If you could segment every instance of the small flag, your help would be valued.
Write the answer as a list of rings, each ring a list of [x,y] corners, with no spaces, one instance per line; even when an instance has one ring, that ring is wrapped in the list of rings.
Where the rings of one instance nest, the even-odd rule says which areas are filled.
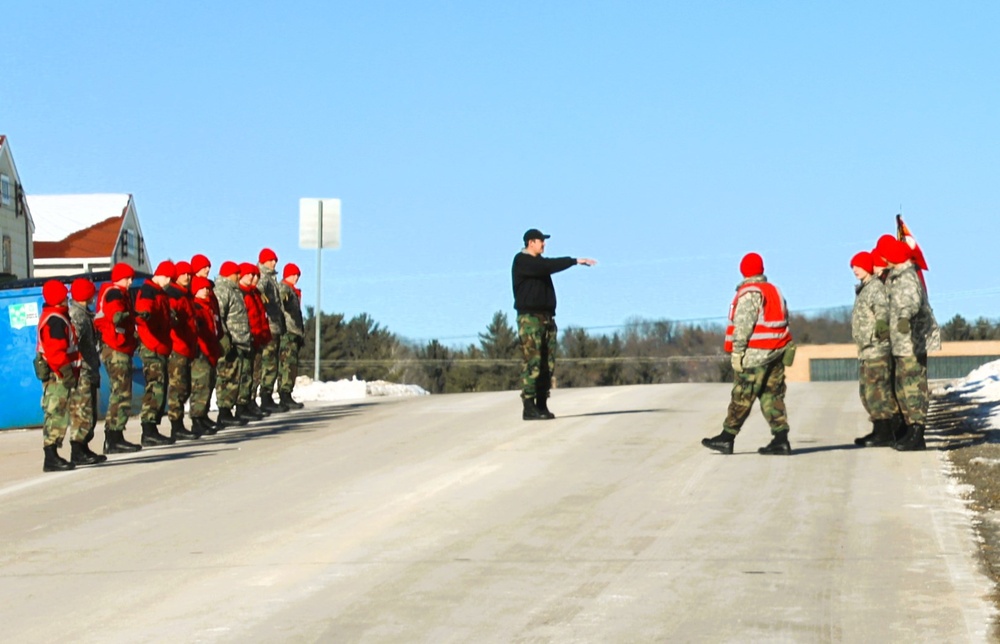
[[[921,249],[910,231],[903,221],[901,214],[896,214],[897,230],[897,239],[904,241],[909,245],[913,252],[913,261],[920,270],[929,270]]]

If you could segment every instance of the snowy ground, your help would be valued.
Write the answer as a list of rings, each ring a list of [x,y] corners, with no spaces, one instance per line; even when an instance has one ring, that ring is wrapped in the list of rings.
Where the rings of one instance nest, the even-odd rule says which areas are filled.
[[[355,379],[330,382],[317,382],[306,376],[299,376],[296,380],[292,395],[294,399],[300,402],[332,401],[355,400],[370,397],[397,396],[414,396],[429,395],[427,391],[416,385],[407,385],[378,381],[367,382]]]

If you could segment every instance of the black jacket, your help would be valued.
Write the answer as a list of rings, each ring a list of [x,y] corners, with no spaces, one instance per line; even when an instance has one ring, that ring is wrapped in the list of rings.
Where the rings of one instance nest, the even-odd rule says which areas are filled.
[[[512,277],[515,308],[519,314],[532,313],[542,313],[555,316],[556,307],[556,295],[551,275],[569,268],[577,263],[576,258],[568,257],[553,258],[537,257],[520,251],[514,258],[512,268]]]

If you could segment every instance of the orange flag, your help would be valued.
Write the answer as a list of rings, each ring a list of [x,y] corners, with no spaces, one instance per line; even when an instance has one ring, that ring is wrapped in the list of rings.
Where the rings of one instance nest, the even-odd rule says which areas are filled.
[[[909,245],[913,252],[913,260],[920,270],[929,270],[921,249],[910,231],[904,222],[901,215],[897,213],[896,217],[897,225],[897,239],[904,241]]]

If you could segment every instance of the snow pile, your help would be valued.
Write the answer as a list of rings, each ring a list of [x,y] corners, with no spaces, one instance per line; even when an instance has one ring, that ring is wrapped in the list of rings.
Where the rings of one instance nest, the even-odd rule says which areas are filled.
[[[349,380],[344,379],[333,382],[323,382],[313,381],[309,376],[298,376],[292,394],[293,399],[300,402],[332,402],[363,399],[367,397],[384,396],[405,396],[428,395],[426,391],[416,385],[404,385],[380,381],[366,382],[355,377]]]
[[[951,382],[943,387],[935,390],[934,395],[943,396],[953,404],[964,404],[972,407],[966,414],[984,421],[985,429],[1000,430],[1000,359],[985,364],[976,369],[964,378]]]

